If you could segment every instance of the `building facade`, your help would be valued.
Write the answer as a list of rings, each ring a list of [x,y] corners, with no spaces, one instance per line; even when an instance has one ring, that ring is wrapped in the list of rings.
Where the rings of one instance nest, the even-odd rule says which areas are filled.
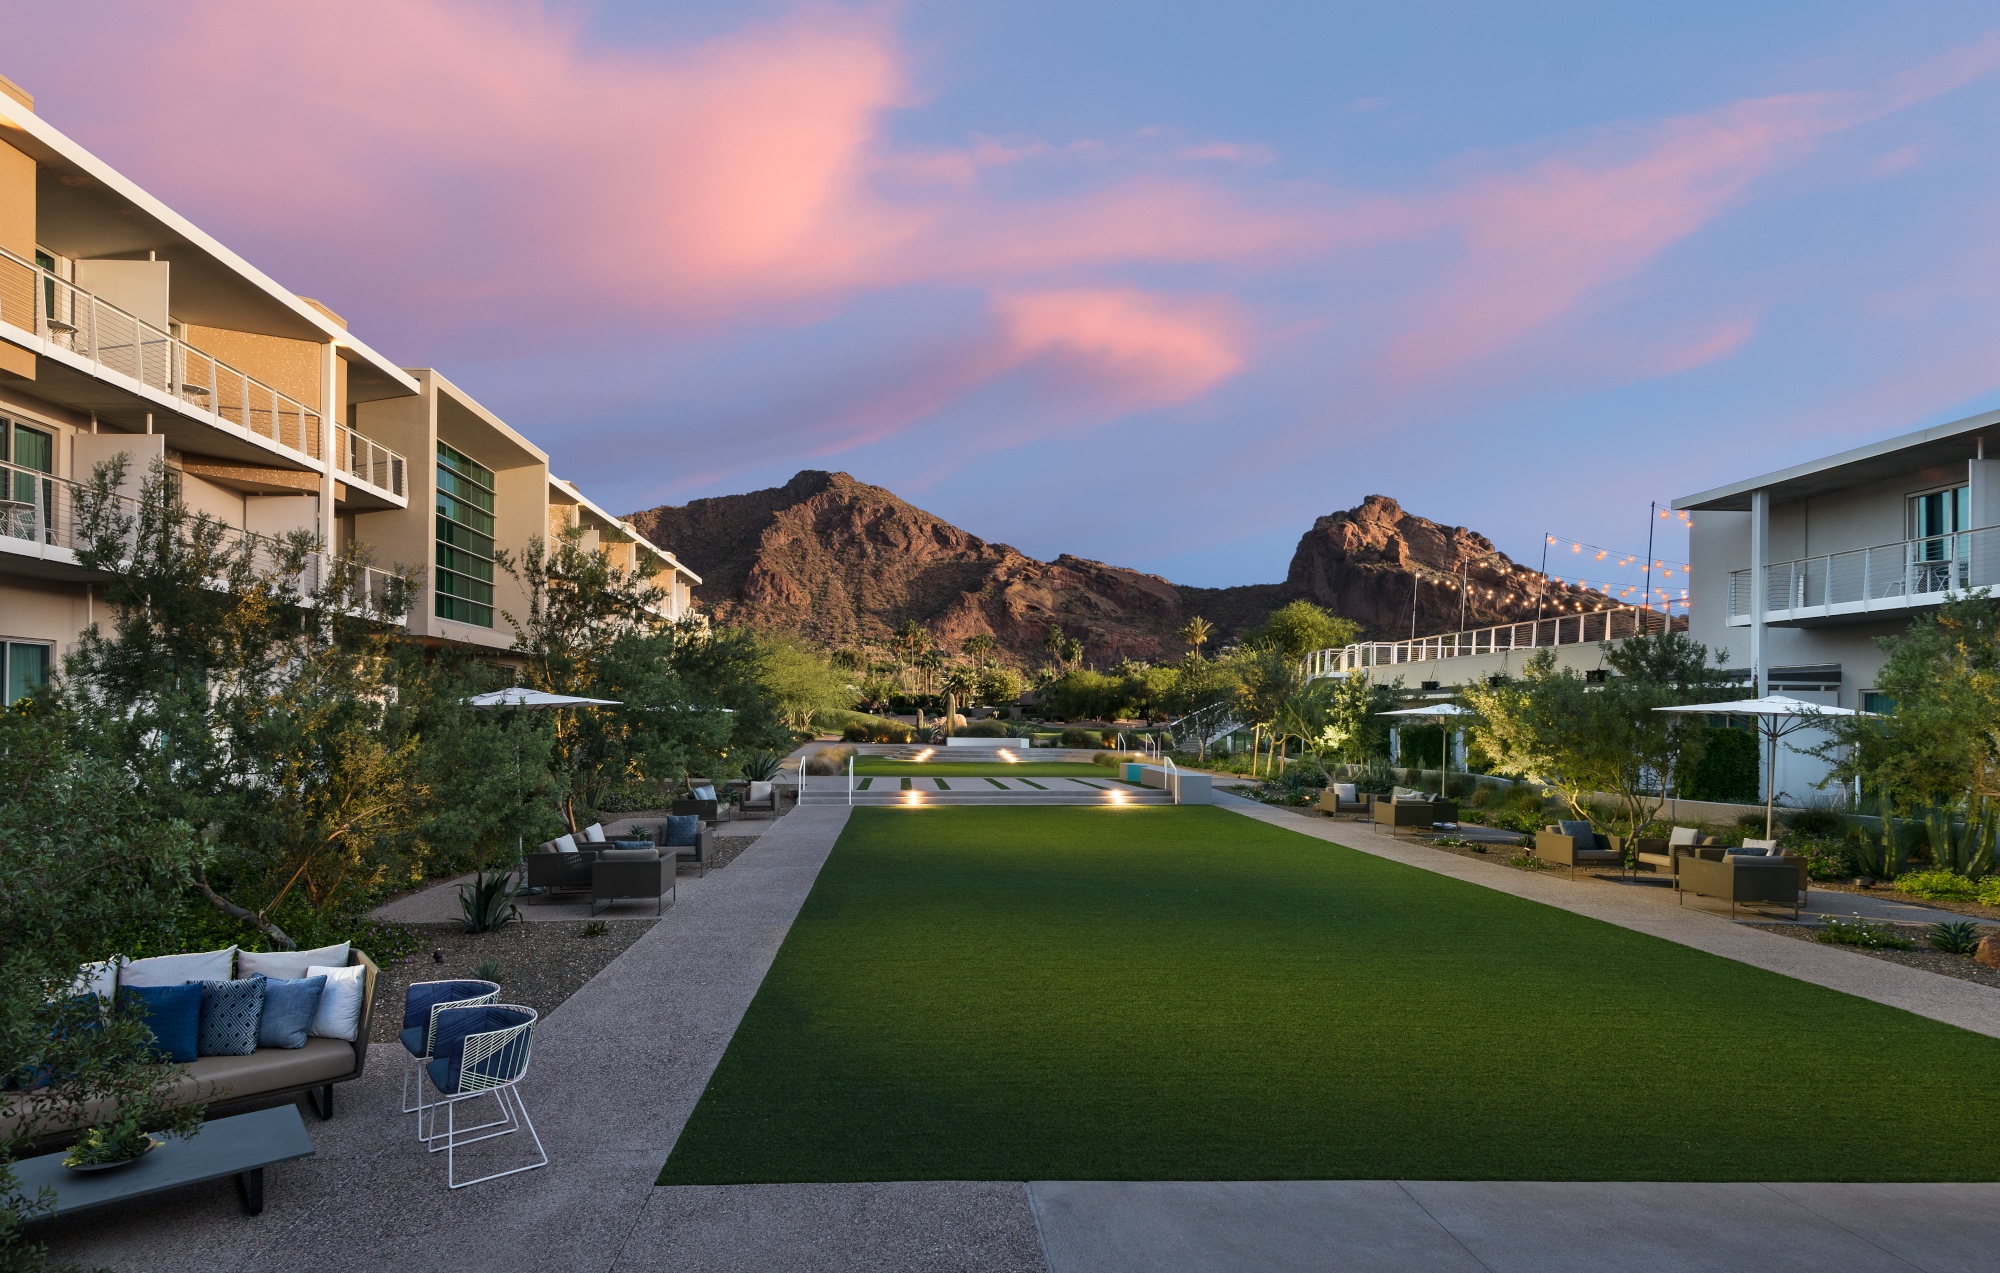
[[[549,473],[548,455],[435,370],[403,368],[359,340],[332,309],[281,286],[40,118],[28,93],[0,78],[0,690],[9,702],[44,682],[86,628],[103,618],[100,583],[77,559],[76,491],[101,463],[125,457],[124,493],[133,496],[157,464],[170,470],[183,503],[253,540],[306,530],[337,551],[359,545],[379,568],[421,567],[426,582],[405,620],[413,636],[502,652],[513,644],[506,613],[520,614],[525,599],[495,559],[574,521],[625,566],[651,557],[667,618],[690,613],[697,575]]]

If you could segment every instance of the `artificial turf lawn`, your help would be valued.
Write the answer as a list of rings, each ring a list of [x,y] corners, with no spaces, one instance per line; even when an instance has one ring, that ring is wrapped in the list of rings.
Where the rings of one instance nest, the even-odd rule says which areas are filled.
[[[1005,762],[949,761],[916,762],[857,756],[854,763],[855,775],[941,777],[945,778],[1010,777],[1044,777],[1105,778],[1120,772],[1112,767],[1079,762],[1035,761]]]
[[[933,1179],[1108,1179],[1991,1180],[2000,1177],[2000,1094],[1987,1079],[2000,1065],[2000,1041],[1549,907],[1417,870],[1210,807],[856,809],[661,1174],[660,1184]]]

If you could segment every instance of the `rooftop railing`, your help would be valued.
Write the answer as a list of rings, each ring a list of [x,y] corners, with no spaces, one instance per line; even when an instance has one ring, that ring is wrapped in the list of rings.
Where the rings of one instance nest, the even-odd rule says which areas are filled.
[[[0,553],[17,546],[33,545],[77,552],[90,546],[78,503],[85,489],[70,480],[0,462],[0,540],[12,540],[13,544],[0,544]],[[249,550],[254,568],[263,573],[278,569],[282,557],[278,540],[230,526],[226,532],[228,543]],[[301,594],[319,593],[328,584],[329,570],[323,553],[309,553],[302,569],[293,582]],[[377,611],[386,605],[394,573],[368,565],[357,585]],[[125,496],[114,496],[126,514],[136,517],[139,502]]]
[[[1550,617],[1396,642],[1367,642],[1310,652],[1303,660],[1306,679],[1344,675],[1355,670],[1508,652],[1515,650],[1599,642],[1670,630],[1684,630],[1687,624],[1687,601],[1668,602],[1665,609],[1628,606]]]
[[[1897,611],[1940,603],[1947,594],[1982,588],[2000,588],[2000,527],[1988,527],[1773,563],[1765,569],[1765,620],[1824,618],[1882,610]],[[1749,622],[1755,589],[1750,568],[1730,572],[1729,613],[1733,622]]]
[[[195,415],[212,417],[267,439],[292,452],[317,460],[325,457],[324,429],[318,412],[40,266],[0,248],[0,321],[93,363],[96,368],[129,378],[178,400]]]
[[[334,444],[333,459],[336,472],[344,478],[401,497],[407,497],[407,462],[402,455],[337,423],[334,427]]]

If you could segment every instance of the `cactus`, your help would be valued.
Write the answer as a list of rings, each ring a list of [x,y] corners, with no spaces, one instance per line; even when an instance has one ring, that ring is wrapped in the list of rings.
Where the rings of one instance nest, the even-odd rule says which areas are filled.
[[[2000,818],[1983,797],[1976,806],[1968,799],[1962,822],[1958,819],[1956,810],[1948,807],[1932,808],[1925,817],[1924,830],[1933,861],[1937,868],[1977,881],[1993,869],[1995,832],[2000,829]]]
[[[1856,857],[1863,870],[1871,876],[1882,879],[1893,879],[1902,872],[1907,860],[1905,848],[1905,825],[1895,815],[1893,805],[1884,801],[1878,826],[1872,826],[1864,822],[1856,829]]]

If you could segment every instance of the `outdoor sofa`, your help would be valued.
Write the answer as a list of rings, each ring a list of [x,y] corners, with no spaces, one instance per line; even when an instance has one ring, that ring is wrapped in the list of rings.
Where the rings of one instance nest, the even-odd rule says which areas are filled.
[[[666,818],[629,818],[616,821],[606,829],[608,839],[646,839],[656,846],[664,849],[667,835]],[[714,859],[714,831],[705,823],[699,830],[696,845],[678,847],[676,860],[683,865],[693,864],[702,876]]]
[[[1717,846],[1713,848],[1705,846],[1683,854],[1678,864],[1678,888],[1682,905],[1688,893],[1730,901],[1732,920],[1739,904],[1754,903],[1791,907],[1795,919],[1808,896],[1806,868],[1803,858],[1755,850],[1746,851]]]
[[[379,968],[364,952],[350,948],[342,966],[363,968],[361,1001],[353,1040],[312,1036],[299,1048],[258,1047],[252,1054],[236,1056],[201,1056],[185,1064],[185,1073],[176,1083],[173,1099],[180,1104],[204,1103],[210,1118],[239,1111],[254,1101],[260,1106],[306,1093],[322,1120],[333,1117],[335,1085],[360,1079],[366,1066]],[[115,1117],[115,1102],[100,1099],[83,1103],[68,1124],[46,1127],[38,1139],[52,1143]],[[0,1099],[0,1138],[10,1137],[23,1120],[25,1095],[11,1092]],[[236,975],[234,947],[228,949],[230,976]],[[208,952],[218,958],[225,952]]]
[[[1394,829],[1404,827],[1429,827],[1437,823],[1456,823],[1458,819],[1458,807],[1455,801],[1424,796],[1376,796],[1373,803],[1373,819],[1376,824]]]
[[[1626,855],[1621,847],[1614,847],[1609,838],[1595,831],[1587,821],[1562,821],[1536,833],[1533,856],[1554,865],[1569,868],[1573,880],[1580,867],[1606,865],[1623,865]]]

